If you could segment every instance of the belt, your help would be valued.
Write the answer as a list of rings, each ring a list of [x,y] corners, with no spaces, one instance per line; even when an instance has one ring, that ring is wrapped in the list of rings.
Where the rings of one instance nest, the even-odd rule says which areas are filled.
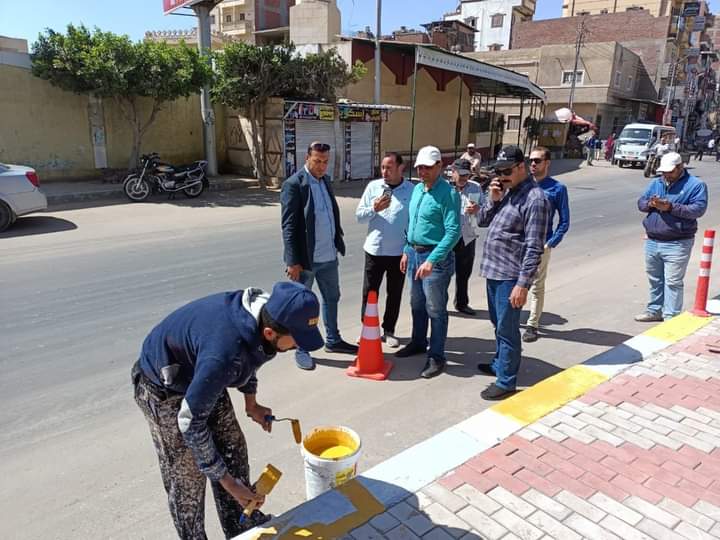
[[[423,253],[428,252],[433,250],[438,246],[434,245],[425,245],[411,244],[411,246],[415,251],[419,253]]]

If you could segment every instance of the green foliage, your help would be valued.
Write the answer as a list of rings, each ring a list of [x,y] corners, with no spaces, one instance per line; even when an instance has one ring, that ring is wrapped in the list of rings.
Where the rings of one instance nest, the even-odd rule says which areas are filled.
[[[131,99],[135,97],[151,97],[160,103],[195,94],[210,78],[210,68],[197,51],[183,44],[179,46],[170,46],[164,43],[133,43],[128,37],[98,30],[90,31],[84,26],[68,25],[66,35],[49,29],[39,37],[32,49],[33,73],[38,76],[65,90],[80,93],[92,93],[99,97],[117,97]]]
[[[254,105],[262,105],[269,97],[281,97],[301,99],[334,101],[338,90],[343,87],[362,78],[368,71],[360,62],[350,69],[347,64],[334,49],[302,57],[297,54],[294,46],[256,46],[243,43],[233,43],[215,55],[215,81],[212,93],[213,100],[236,108],[244,108]]]

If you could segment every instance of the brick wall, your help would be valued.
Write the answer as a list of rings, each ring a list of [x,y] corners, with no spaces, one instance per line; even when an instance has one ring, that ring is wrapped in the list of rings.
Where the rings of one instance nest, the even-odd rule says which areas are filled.
[[[646,11],[639,11],[610,14],[586,16],[589,33],[586,42],[602,42],[615,41],[620,42],[664,38],[667,34],[670,22],[670,17],[653,17]],[[516,22],[512,37],[511,48],[533,48],[548,44],[556,44],[575,43],[576,33],[580,17],[569,17],[555,19],[535,21]]]

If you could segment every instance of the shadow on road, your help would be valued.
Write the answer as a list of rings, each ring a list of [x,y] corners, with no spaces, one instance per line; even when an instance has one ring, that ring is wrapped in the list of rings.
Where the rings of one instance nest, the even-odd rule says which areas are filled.
[[[0,238],[9,238],[45,234],[53,233],[77,229],[77,225],[70,221],[63,219],[50,216],[30,216],[28,217],[21,217],[7,230],[0,234]]]
[[[538,332],[541,338],[547,338],[582,343],[592,345],[597,345],[613,347],[620,344],[634,336],[618,332],[600,330],[589,328],[579,328],[563,331],[540,328]]]

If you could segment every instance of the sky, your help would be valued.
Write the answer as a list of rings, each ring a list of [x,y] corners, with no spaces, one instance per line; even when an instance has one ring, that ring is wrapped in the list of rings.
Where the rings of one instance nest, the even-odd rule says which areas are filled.
[[[23,38],[32,43],[44,29],[64,30],[68,23],[80,24],[130,36],[134,40],[142,39],[146,30],[160,30],[192,28],[196,23],[194,18],[181,16],[163,16],[162,11],[162,0],[124,0],[120,2],[110,2],[106,0],[0,0],[0,35]],[[441,19],[443,14],[454,10],[458,4],[457,0],[383,0],[382,31],[388,33],[402,26],[418,27],[423,23]],[[375,26],[375,0],[337,0],[342,16],[342,29],[345,34]],[[562,0],[539,0],[535,19],[560,17]]]

